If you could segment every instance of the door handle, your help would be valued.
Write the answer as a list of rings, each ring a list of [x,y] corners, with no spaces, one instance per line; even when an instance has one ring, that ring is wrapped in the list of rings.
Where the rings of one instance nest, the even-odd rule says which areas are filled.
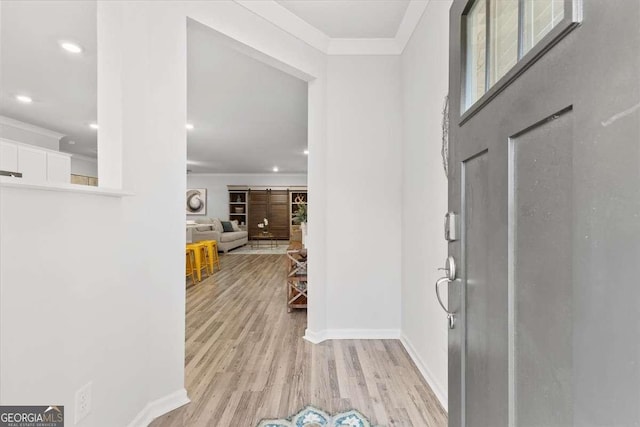
[[[449,328],[452,329],[455,327],[455,313],[449,310],[444,304],[441,298],[440,293],[440,285],[444,283],[448,284],[456,279],[456,274],[455,261],[453,257],[448,257],[446,263],[446,267],[440,270],[446,271],[447,275],[437,280],[435,284],[435,290],[437,299],[440,305],[447,315],[447,318],[449,322]]]

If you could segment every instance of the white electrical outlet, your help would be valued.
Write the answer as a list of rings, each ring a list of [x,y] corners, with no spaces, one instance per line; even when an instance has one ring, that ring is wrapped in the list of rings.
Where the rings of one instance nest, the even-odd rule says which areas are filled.
[[[88,415],[91,409],[92,393],[92,383],[90,382],[84,386],[76,392],[75,397],[75,424],[77,424]]]

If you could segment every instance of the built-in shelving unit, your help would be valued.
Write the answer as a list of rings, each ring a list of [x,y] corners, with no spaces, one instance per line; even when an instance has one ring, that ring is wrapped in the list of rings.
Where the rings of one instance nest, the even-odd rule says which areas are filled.
[[[308,204],[308,194],[306,186],[290,186],[274,187],[254,186],[228,185],[228,192],[229,220],[236,220],[252,235],[258,233],[257,225],[263,218],[268,217],[270,221],[269,230],[280,240],[302,241],[301,225],[295,223],[293,217],[301,204]]]
[[[228,186],[229,200],[229,221],[237,220],[240,226],[246,226],[248,221],[248,213],[249,209],[248,200],[248,187],[244,186]]]
[[[296,224],[294,220],[294,216],[300,205],[304,204],[305,206],[308,202],[308,194],[307,187],[289,187],[289,202],[290,210],[289,208],[290,228],[290,241],[302,241],[301,228],[300,224]]]

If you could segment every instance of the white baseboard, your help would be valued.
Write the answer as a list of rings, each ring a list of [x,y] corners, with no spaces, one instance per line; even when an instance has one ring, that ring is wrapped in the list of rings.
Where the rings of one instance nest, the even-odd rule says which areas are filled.
[[[329,329],[316,332],[306,329],[304,339],[312,343],[317,344],[325,340],[358,339],[400,339],[400,330],[396,329]]]
[[[448,397],[440,383],[435,378],[426,365],[419,356],[417,352],[405,334],[401,334],[400,340],[412,360],[424,378],[431,388],[441,404],[444,410],[448,412]]]
[[[326,340],[326,335],[324,330],[319,332],[312,331],[307,328],[305,331],[304,339],[314,344],[318,344]]]
[[[184,388],[154,401],[148,403],[137,415],[131,423],[129,423],[128,427],[146,427],[156,418],[182,406],[190,402],[185,389]]]

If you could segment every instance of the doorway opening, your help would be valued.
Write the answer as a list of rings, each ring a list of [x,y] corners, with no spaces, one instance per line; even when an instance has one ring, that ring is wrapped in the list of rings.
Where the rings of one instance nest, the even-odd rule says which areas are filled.
[[[308,81],[290,73],[240,49],[237,43],[195,20],[187,19],[187,119],[185,125],[187,136],[186,241],[186,385],[192,399],[197,399],[197,380],[203,373],[223,371],[229,352],[227,344],[240,351],[250,344],[249,335],[257,335],[253,341],[273,343],[286,336],[303,337],[307,326],[307,308],[309,304],[307,290],[306,228],[308,205],[313,199],[307,188],[309,91]],[[254,369],[250,355],[235,353],[239,371]]]

